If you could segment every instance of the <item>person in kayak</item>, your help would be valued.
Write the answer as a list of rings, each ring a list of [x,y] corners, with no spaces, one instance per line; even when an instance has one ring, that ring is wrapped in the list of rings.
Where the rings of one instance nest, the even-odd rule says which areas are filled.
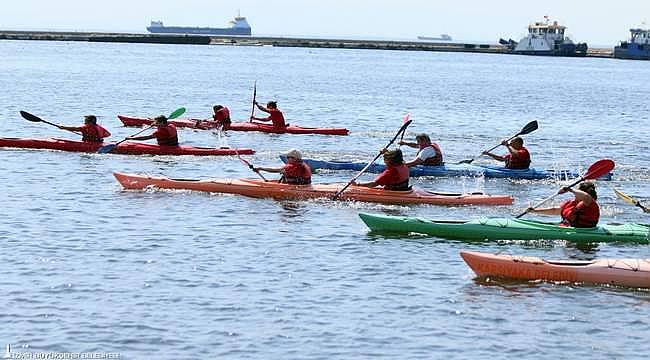
[[[275,173],[281,173],[282,175],[278,182],[295,185],[306,185],[311,184],[311,175],[312,175],[310,167],[302,161],[302,155],[300,151],[296,149],[290,149],[286,154],[287,162],[283,167],[279,168],[257,167],[253,167],[253,171],[260,172],[258,171],[263,171]]]
[[[153,119],[155,120],[153,124],[157,127],[156,131],[151,135],[131,137],[127,137],[128,140],[142,140],[157,139],[158,145],[167,146],[179,146],[176,128],[174,124],[169,124],[166,117],[163,114]]]
[[[400,149],[392,150],[383,149],[382,151],[384,155],[384,161],[387,168],[372,181],[365,183],[358,183],[354,181],[350,184],[354,185],[373,188],[373,187],[382,186],[386,190],[401,191],[406,191],[410,190],[409,181],[409,169],[404,162],[402,153]]]
[[[600,215],[599,206],[597,202],[597,195],[594,183],[586,181],[580,184],[577,191],[576,189],[564,187],[557,193],[562,194],[568,192],[574,193],[574,200],[567,200],[558,207],[545,208],[541,209],[528,208],[528,212],[538,213],[546,215],[559,215],[563,218],[559,226],[568,226],[580,228],[587,228],[596,227],[598,223]]]
[[[226,129],[230,126],[231,122],[229,109],[227,107],[220,105],[215,105],[213,108],[213,120],[217,126]]]
[[[419,165],[432,166],[439,166],[444,164],[442,152],[438,144],[432,142],[430,138],[427,134],[422,133],[416,136],[416,143],[400,141],[398,145],[405,145],[410,147],[419,149],[415,159],[404,164],[408,167]]]
[[[268,101],[266,108],[257,102],[253,103],[262,111],[269,113],[269,116],[265,118],[258,118],[251,115],[251,120],[267,121],[271,121],[275,128],[285,128],[287,125],[284,118],[283,114],[277,107],[277,102],[273,101]]]
[[[501,144],[507,147],[509,154],[502,156],[485,151],[481,154],[489,156],[496,160],[505,162],[505,167],[509,169],[528,169],[531,161],[530,154],[527,149],[523,146],[524,142],[521,137],[514,137],[508,144],[508,140],[503,140]]]
[[[97,119],[95,115],[86,115],[84,118],[84,125],[80,127],[66,126],[61,125],[59,128],[72,131],[77,131],[81,132],[82,136],[82,141],[87,142],[95,142],[102,143],[104,138],[111,136],[110,132],[101,126],[97,124]]]

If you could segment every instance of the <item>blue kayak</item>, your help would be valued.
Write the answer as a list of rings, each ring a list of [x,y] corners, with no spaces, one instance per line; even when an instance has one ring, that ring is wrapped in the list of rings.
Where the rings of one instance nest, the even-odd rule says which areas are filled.
[[[527,169],[508,169],[504,167],[464,164],[447,164],[439,166],[425,166],[419,165],[410,168],[410,177],[433,176],[439,177],[446,176],[483,176],[487,178],[503,178],[526,179],[536,180],[537,179],[551,179],[566,180],[578,178],[582,175],[576,171],[570,170],[548,170],[531,168]],[[360,171],[368,164],[364,162],[336,161],[338,160],[327,161],[304,158],[303,161],[309,165],[312,170],[322,169],[335,170],[347,170]],[[373,163],[366,172],[373,173],[381,173],[385,168],[384,163]],[[612,174],[610,173],[598,180],[611,180]],[[286,164],[287,160],[284,155],[280,155],[280,159]]]

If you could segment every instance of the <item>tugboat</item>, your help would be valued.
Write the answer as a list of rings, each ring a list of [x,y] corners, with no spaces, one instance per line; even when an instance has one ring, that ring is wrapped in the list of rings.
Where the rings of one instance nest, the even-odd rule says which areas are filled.
[[[549,23],[549,16],[544,16],[545,22],[536,22],[529,25],[528,30],[528,35],[519,41],[514,47],[511,53],[530,55],[570,56],[585,56],[588,48],[586,43],[581,43],[575,44],[565,33],[566,27],[558,24],[558,22]]]
[[[152,33],[163,33],[182,34],[205,35],[226,35],[249,36],[251,35],[251,28],[245,17],[237,16],[230,23],[231,27],[227,28],[193,27],[175,26],[164,26],[162,21],[151,21],[151,25],[146,29]]]
[[[621,59],[650,60],[650,30],[637,28],[638,29],[630,29],[631,36],[630,41],[621,41],[620,45],[614,48],[614,57]]]

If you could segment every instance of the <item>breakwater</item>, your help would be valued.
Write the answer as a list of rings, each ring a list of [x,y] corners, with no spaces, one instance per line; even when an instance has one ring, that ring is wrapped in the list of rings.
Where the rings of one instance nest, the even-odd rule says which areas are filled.
[[[508,48],[498,44],[451,43],[419,41],[365,40],[305,38],[271,37],[210,36],[196,35],[141,34],[125,33],[73,32],[18,31],[0,31],[0,40],[26,40],[61,41],[115,42],[208,45],[256,46],[330,48],[423,51],[463,52],[506,54],[512,53]],[[613,49],[599,48],[590,48],[585,56],[609,58],[613,57]]]

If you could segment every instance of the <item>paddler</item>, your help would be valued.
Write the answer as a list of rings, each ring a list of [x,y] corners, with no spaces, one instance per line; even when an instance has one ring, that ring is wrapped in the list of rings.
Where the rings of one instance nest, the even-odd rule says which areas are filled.
[[[592,182],[587,181],[580,183],[578,190],[571,188],[564,187],[557,193],[562,194],[568,192],[574,193],[574,200],[567,200],[558,207],[545,208],[541,209],[528,208],[528,212],[544,214],[545,215],[559,215],[563,218],[559,226],[568,226],[580,228],[587,228],[596,227],[599,221],[600,213],[595,186]]]
[[[383,149],[384,161],[387,168],[372,181],[365,183],[358,183],[354,181],[350,184],[354,185],[373,188],[382,185],[385,190],[401,191],[406,191],[410,190],[409,181],[409,169],[404,162],[402,153],[400,149],[392,150]]]
[[[84,118],[84,125],[80,127],[66,126],[60,125],[59,128],[72,131],[77,131],[81,132],[82,136],[82,141],[87,142],[91,142],[102,143],[104,138],[111,136],[110,132],[101,126],[97,124],[97,119],[95,115],[85,115]]]
[[[432,166],[439,166],[444,164],[442,152],[438,144],[432,142],[430,138],[427,134],[422,133],[417,135],[416,136],[416,143],[401,141],[400,140],[399,145],[403,145],[419,149],[415,159],[404,164],[408,167],[419,165]]]
[[[269,101],[266,107],[262,106],[255,100],[255,104],[260,110],[269,114],[269,116],[265,118],[258,118],[251,115],[251,120],[267,121],[271,121],[274,127],[282,129],[286,127],[285,120],[283,114],[277,107],[277,102],[273,101]]]
[[[217,126],[226,129],[230,126],[231,122],[229,109],[227,107],[220,105],[215,105],[213,108],[213,120]]]
[[[530,154],[527,149],[523,146],[524,142],[521,137],[514,137],[508,144],[508,140],[504,140],[500,143],[508,149],[509,153],[503,156],[498,155],[485,151],[481,154],[489,156],[496,160],[505,162],[505,167],[509,169],[528,169],[531,161]]]
[[[169,124],[167,118],[163,115],[155,117],[153,125],[157,127],[156,131],[153,134],[144,136],[127,137],[126,139],[131,140],[142,140],[157,139],[158,145],[167,146],[178,146],[178,141],[177,132],[176,128],[174,124]]]
[[[278,182],[295,185],[306,185],[311,184],[311,170],[309,166],[302,161],[302,155],[300,151],[296,149],[290,149],[286,154],[287,162],[282,168],[255,167],[251,168],[256,172],[263,171],[275,173],[281,173],[282,175]]]

